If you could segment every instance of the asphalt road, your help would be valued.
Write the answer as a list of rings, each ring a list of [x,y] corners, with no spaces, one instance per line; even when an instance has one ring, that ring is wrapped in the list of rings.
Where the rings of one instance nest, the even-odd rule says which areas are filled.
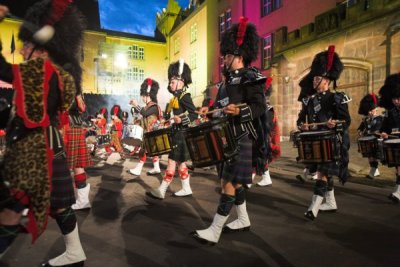
[[[180,189],[180,182],[177,176],[170,187],[165,200],[161,201],[149,198],[145,193],[151,188],[158,186],[162,176],[148,176],[144,174],[151,164],[146,164],[142,176],[135,178],[126,171],[135,165],[137,159],[129,159],[87,170],[90,176],[92,209],[77,212],[82,242],[88,258],[85,265],[91,267],[113,266],[122,267],[128,266],[171,267],[195,266],[240,267],[263,266],[400,266],[400,205],[393,204],[386,198],[393,188],[387,186],[379,187],[350,182],[343,186],[337,184],[335,191],[338,204],[338,213],[320,213],[317,219],[312,222],[304,218],[303,214],[311,201],[313,182],[300,183],[294,178],[301,168],[288,158],[283,157],[272,169],[273,187],[252,187],[247,193],[248,209],[252,225],[250,232],[222,234],[220,241],[216,246],[210,247],[199,244],[188,235],[191,231],[208,227],[215,213],[218,200],[219,182],[214,171],[198,169],[191,172],[192,197],[180,198],[171,197],[171,193]],[[20,235],[0,262],[0,266],[19,267],[34,266],[63,252],[64,248],[63,241],[55,222],[51,219],[47,230],[33,246],[28,235]],[[236,219],[234,208],[228,221]]]

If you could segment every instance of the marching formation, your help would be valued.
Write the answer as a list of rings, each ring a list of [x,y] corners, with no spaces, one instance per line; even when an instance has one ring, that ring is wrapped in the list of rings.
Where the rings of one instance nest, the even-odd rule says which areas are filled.
[[[165,199],[167,189],[178,172],[182,187],[173,197],[193,196],[189,169],[215,166],[221,183],[220,198],[211,224],[208,228],[194,231],[190,235],[201,244],[217,244],[222,232],[250,231],[251,223],[246,204],[246,190],[252,186],[255,175],[263,177],[256,185],[264,187],[273,185],[268,167],[281,155],[278,119],[269,99],[272,92],[272,77],[267,78],[257,68],[250,66],[257,58],[260,38],[255,27],[243,17],[221,36],[220,51],[223,61],[222,79],[215,100],[205,101],[202,107],[196,109],[188,89],[192,81],[190,66],[181,59],[168,66],[168,91],[172,96],[164,112],[158,104],[159,83],[151,78],[145,79],[140,88],[140,99],[130,99],[131,111],[123,111],[118,102],[108,111],[106,107],[99,108],[97,113],[84,119],[86,108],[81,86],[82,69],[77,58],[82,45],[84,22],[80,13],[69,1],[55,0],[42,0],[29,9],[20,28],[19,38],[24,44],[20,51],[25,61],[19,64],[9,64],[0,53],[0,80],[11,83],[15,92],[12,104],[0,98],[0,254],[3,255],[19,233],[29,232],[34,242],[45,230],[49,216],[55,219],[64,238],[66,249],[65,253],[46,262],[41,266],[83,266],[86,258],[80,239],[75,211],[92,208],[89,198],[90,188],[85,169],[93,165],[93,157],[107,159],[114,151],[123,161],[126,157],[137,156],[139,160],[134,168],[129,170],[129,174],[139,177],[149,156],[154,167],[147,171],[148,175],[162,175],[161,185],[145,193],[150,197],[160,200]],[[306,166],[299,180],[311,174],[315,182],[311,203],[303,216],[314,221],[320,212],[334,211],[338,209],[334,192],[334,176],[343,184],[347,181],[350,143],[349,130],[351,119],[348,106],[352,98],[335,90],[344,66],[333,45],[314,56],[309,73],[300,82],[301,91],[298,100],[302,103],[297,122],[298,129],[291,137],[298,150],[298,161]],[[395,168],[396,186],[388,198],[394,202],[400,202],[400,73],[388,76],[378,94],[370,93],[361,100],[358,112],[363,118],[358,130],[358,144],[360,153],[368,160],[370,167],[368,178],[379,177],[378,163]],[[168,155],[168,166],[163,174],[159,164],[161,155]],[[0,5],[0,21],[8,14],[8,8]],[[238,217],[227,224],[233,206]],[[26,210],[28,223],[20,223]],[[386,110],[383,116],[377,113],[379,106]]]

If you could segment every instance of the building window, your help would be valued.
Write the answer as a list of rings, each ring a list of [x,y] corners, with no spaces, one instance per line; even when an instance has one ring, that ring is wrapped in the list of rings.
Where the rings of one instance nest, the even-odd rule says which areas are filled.
[[[127,71],[127,79],[128,81],[132,81],[133,79],[133,72],[132,68],[129,68]]]
[[[261,4],[262,16],[265,16],[282,7],[282,1],[284,0],[261,0]]]
[[[139,67],[135,66],[132,68],[132,72],[133,80],[136,81],[138,80],[138,68]]]
[[[132,48],[132,59],[137,59],[138,57],[138,47],[137,45],[133,45]]]
[[[349,7],[354,5],[357,4],[358,1],[356,0],[347,0],[347,6]]]
[[[263,49],[262,52],[262,67],[263,69],[267,69],[271,67],[272,57],[272,36],[273,35],[269,34],[265,36],[264,36],[262,40]]]
[[[138,73],[139,71],[139,76],[138,74],[139,78],[138,76],[139,80],[139,81],[143,81],[144,79],[144,70],[143,69],[139,69]]]
[[[192,70],[197,68],[197,54],[194,52],[192,52],[190,58],[190,67]]]
[[[176,39],[175,37],[174,46],[174,53],[176,54],[180,52],[180,39],[178,36]]]
[[[196,41],[197,39],[197,23],[194,23],[191,27],[191,33],[190,42],[192,43]]]
[[[232,17],[231,14],[232,16],[231,12],[232,14],[231,10],[227,10],[225,13],[225,30],[227,30],[231,27],[232,23]]]
[[[139,47],[138,52],[138,59],[143,60],[144,60],[144,48],[143,47]]]
[[[230,9],[228,9],[228,10],[221,14],[220,13],[219,20],[219,36],[221,37],[223,33],[231,27],[232,23],[232,13]]]

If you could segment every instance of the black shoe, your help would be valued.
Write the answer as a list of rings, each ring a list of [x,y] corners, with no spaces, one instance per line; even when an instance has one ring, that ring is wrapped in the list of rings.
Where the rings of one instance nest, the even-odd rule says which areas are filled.
[[[152,194],[150,193],[152,192],[148,192],[147,190],[146,195],[154,199],[161,200],[163,200],[163,198],[161,198],[157,197]]]
[[[313,221],[315,218],[314,213],[313,215],[312,211],[306,211],[308,212],[304,213],[304,216],[308,219],[309,219]]]
[[[145,174],[150,175],[156,175],[154,176],[161,174],[161,170],[160,172],[151,172],[149,171]]]
[[[250,226],[245,227],[236,229],[229,228],[228,226],[224,226],[222,232],[225,233],[243,232],[251,231],[250,230]]]
[[[80,261],[81,262],[71,263],[73,264],[60,265],[56,267],[83,267],[84,265],[84,261]],[[52,265],[48,262],[41,264],[41,267],[53,267],[53,265]]]
[[[390,199],[393,203],[397,203],[396,204],[400,202],[399,199],[392,194],[391,193],[388,197],[388,199]]]
[[[319,210],[319,212],[326,213],[332,213],[337,212],[337,209],[330,209],[328,210]]]
[[[205,239],[200,237],[196,231],[192,231],[194,232],[190,232],[190,235],[197,241],[201,244],[203,245],[214,246],[216,243]]]
[[[300,175],[296,175],[296,179],[302,183],[303,185],[305,182],[304,178]]]

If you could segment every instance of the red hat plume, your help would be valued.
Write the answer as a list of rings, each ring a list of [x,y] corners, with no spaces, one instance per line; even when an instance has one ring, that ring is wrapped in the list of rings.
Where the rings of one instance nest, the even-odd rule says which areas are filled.
[[[335,46],[333,45],[332,45],[328,47],[328,55],[327,70],[325,71],[329,72],[331,70],[333,63],[334,54],[335,50]]]
[[[73,2],[73,0],[53,0],[51,6],[51,14],[47,21],[45,23],[49,25],[53,25],[59,21],[63,16],[66,10]]]
[[[246,28],[248,20],[248,18],[246,17],[240,17],[239,26],[238,25],[238,30],[236,38],[236,44],[240,47],[243,43],[244,37],[246,32]]]

